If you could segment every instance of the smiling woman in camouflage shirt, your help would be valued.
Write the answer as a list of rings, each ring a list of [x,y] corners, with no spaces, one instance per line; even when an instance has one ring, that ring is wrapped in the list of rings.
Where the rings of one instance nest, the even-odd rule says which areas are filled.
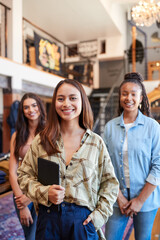
[[[113,205],[117,198],[118,190],[119,187],[109,155],[103,140],[96,134],[91,131],[93,123],[93,117],[89,101],[81,84],[74,80],[70,80],[66,79],[59,82],[54,92],[47,126],[34,140],[23,162],[22,166],[18,169],[20,186],[23,192],[32,199],[35,204],[38,214],[38,219],[36,235],[37,240],[45,239],[64,240],[62,239],[75,240],[81,240],[98,239],[98,234],[100,239],[105,239],[101,230],[102,225],[107,221],[113,210]],[[55,185],[43,186],[37,179],[38,172],[37,161],[37,157],[42,157],[51,161],[58,163],[60,167],[60,185]],[[55,206],[59,203],[59,212]]]

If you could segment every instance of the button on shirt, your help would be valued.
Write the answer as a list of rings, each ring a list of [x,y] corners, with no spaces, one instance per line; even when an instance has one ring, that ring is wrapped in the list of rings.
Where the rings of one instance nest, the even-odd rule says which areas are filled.
[[[144,203],[142,207],[141,211],[150,211],[159,207],[160,205],[160,187],[157,185],[160,185],[160,125],[153,119],[144,115],[139,111],[138,115],[133,127],[132,126],[128,132],[128,156],[130,179],[130,195],[131,199],[138,196],[142,190],[146,182],[150,183],[157,186],[153,192]],[[104,140],[110,155],[115,172],[120,184],[120,188],[124,196],[127,198],[126,186],[123,165],[123,147],[125,135],[125,128],[122,114],[121,116],[114,119],[108,122],[105,127],[104,136]],[[118,206],[117,202],[114,206]]]
[[[66,167],[64,147],[63,142],[61,137],[57,142],[60,152],[49,157],[40,144],[40,138],[38,134],[33,141],[31,147],[24,158],[22,166],[18,170],[19,180],[21,189],[31,198],[36,206],[39,203],[48,206],[52,205],[48,200],[48,190],[50,186],[42,186],[37,180],[38,169],[37,168],[37,158],[40,157],[59,163],[60,167],[60,185],[65,188],[65,196],[64,201],[87,207],[93,212],[90,215],[96,229],[97,230],[101,228],[113,211],[113,205],[117,198],[119,187],[107,149],[101,137],[94,133],[88,129],[83,136],[79,150],[73,154],[71,161],[67,168]]]

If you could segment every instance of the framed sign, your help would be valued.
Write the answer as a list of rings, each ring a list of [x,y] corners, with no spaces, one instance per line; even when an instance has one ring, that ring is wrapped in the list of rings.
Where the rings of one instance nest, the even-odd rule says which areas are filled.
[[[40,36],[36,33],[34,31],[34,41],[36,56],[36,64],[41,66],[46,69],[52,70],[56,72],[60,72],[61,70],[61,54],[60,47],[56,44]]]
[[[86,57],[93,57],[97,55],[98,51],[98,45],[97,40],[91,40],[93,41],[81,42],[78,44],[78,52],[81,56]]]

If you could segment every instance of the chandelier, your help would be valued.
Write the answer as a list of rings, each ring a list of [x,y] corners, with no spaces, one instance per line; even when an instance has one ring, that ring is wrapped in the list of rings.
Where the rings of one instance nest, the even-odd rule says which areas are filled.
[[[137,4],[139,5],[134,6],[131,10],[131,15],[133,20],[136,24],[138,26],[145,26],[149,27],[150,26],[157,21],[158,22],[160,22],[160,2],[156,3],[155,4],[155,0],[142,0]]]

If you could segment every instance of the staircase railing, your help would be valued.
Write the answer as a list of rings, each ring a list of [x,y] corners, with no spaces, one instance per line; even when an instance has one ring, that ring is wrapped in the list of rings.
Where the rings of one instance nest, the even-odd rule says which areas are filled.
[[[119,86],[120,82],[120,76],[115,82],[112,86],[108,94],[107,95],[107,96],[104,102],[103,101],[103,105],[101,106],[96,119],[93,127],[93,131],[95,131],[98,126],[98,125],[100,122],[101,116],[105,111],[106,107],[107,107],[110,100],[114,93],[115,87]],[[100,130],[100,134],[102,137],[103,131],[103,130]],[[121,75],[122,71],[124,71],[124,69],[122,69],[119,74],[119,76]]]

